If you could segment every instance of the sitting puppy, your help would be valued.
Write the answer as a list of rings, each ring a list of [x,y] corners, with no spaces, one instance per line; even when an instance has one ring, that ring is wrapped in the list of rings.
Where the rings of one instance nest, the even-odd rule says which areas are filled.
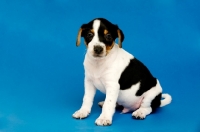
[[[73,114],[73,117],[79,119],[86,118],[90,114],[93,103],[94,95],[95,97],[96,88],[102,92],[106,94],[105,101],[99,103],[102,107],[102,112],[95,122],[98,125],[112,125],[112,118],[115,111],[116,106],[123,106],[122,113],[131,112],[133,117],[139,119],[144,119],[148,115],[159,107],[165,106],[171,102],[171,96],[168,94],[162,94],[162,89],[158,80],[159,79],[154,78],[146,66],[129,53],[122,48],[122,42],[124,39],[124,34],[118,27],[107,20],[102,18],[98,18],[91,21],[87,24],[83,24],[79,30],[76,45],[79,46],[81,37],[84,37],[86,48],[87,46],[87,52],[85,56],[84,64],[85,72],[85,92],[82,105],[80,109]],[[118,39],[118,45],[114,42],[117,37]]]

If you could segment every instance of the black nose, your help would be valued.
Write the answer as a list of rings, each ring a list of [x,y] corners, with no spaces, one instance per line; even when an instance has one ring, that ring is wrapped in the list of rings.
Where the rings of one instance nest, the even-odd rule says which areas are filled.
[[[101,54],[103,50],[104,49],[100,46],[94,46],[94,52],[97,54]]]

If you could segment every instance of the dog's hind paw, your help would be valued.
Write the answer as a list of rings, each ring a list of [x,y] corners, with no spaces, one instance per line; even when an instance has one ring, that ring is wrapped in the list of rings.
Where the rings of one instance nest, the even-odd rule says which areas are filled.
[[[139,109],[132,113],[132,116],[136,119],[145,119],[145,117],[151,113],[152,109],[150,108],[139,108]]]
[[[97,104],[102,108],[104,103],[104,101],[102,101]]]
[[[86,110],[81,109],[77,111],[71,116],[77,119],[82,119],[86,118],[89,114],[90,113]]]

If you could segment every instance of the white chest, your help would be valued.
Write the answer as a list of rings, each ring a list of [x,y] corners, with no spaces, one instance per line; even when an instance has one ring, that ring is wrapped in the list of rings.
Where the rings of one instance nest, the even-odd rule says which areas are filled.
[[[134,58],[133,56],[124,50],[122,49],[120,49],[115,46],[111,54],[110,52],[109,55],[103,59],[98,60],[92,59],[91,58],[89,55],[90,54],[86,55],[84,63],[85,71],[85,76],[90,80],[91,80],[94,86],[103,93],[107,94],[106,93],[106,89],[109,88],[115,89],[116,87],[118,90],[118,81],[121,75],[121,74],[130,61],[130,59]],[[119,95],[115,95],[118,96],[117,103],[131,110],[132,109],[134,109],[138,106],[136,106],[140,101],[141,97],[139,97],[135,96],[140,84],[139,83],[126,90],[121,90],[119,91]]]
[[[105,94],[106,92],[106,91],[105,87],[101,78],[93,78],[93,85],[100,91]]]

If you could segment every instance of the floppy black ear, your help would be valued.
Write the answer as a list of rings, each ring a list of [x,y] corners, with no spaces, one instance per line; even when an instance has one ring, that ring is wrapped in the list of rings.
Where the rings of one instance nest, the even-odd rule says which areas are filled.
[[[86,24],[83,24],[80,28],[78,32],[76,43],[76,46],[79,46],[81,42],[82,32],[85,28]]]
[[[122,47],[122,43],[124,39],[124,35],[122,31],[122,29],[121,31],[118,27],[117,31],[118,39],[118,44],[121,49]]]

